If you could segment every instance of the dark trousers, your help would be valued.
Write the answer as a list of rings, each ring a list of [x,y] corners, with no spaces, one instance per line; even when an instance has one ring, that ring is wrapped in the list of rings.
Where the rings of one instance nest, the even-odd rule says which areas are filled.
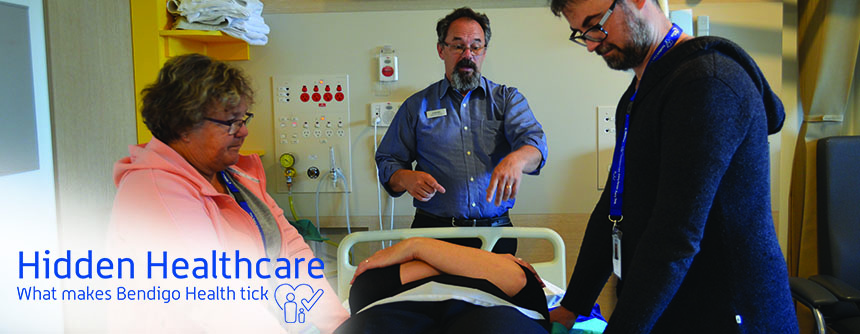
[[[444,218],[432,216],[421,211],[417,211],[411,226],[413,228],[444,227],[453,227],[452,223],[450,218]],[[515,255],[517,248],[517,240],[514,238],[500,238],[491,251],[495,253],[506,254],[504,253]],[[477,238],[445,238],[441,240],[459,245],[476,248],[480,248],[481,244],[481,240]],[[505,217],[499,217],[500,220],[506,219],[506,222],[500,222],[491,227],[486,228],[513,226],[509,219],[506,215]]]

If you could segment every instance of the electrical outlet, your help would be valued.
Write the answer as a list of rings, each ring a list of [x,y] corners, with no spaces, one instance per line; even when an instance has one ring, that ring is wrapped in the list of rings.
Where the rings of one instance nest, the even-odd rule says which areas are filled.
[[[597,189],[603,190],[605,183],[608,178],[612,162],[615,143],[616,130],[615,125],[615,114],[616,106],[598,106],[596,115],[597,133]]]
[[[370,110],[369,125],[372,126],[386,127],[390,125],[396,113],[400,106],[400,103],[392,102],[380,102],[378,103],[371,103]]]

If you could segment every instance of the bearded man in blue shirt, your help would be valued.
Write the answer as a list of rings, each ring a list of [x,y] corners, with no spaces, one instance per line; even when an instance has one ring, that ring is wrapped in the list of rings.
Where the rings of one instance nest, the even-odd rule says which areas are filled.
[[[512,208],[524,173],[537,175],[545,163],[548,151],[544,132],[532,113],[524,96],[515,88],[494,83],[481,75],[481,65],[486,55],[491,33],[488,16],[464,7],[455,10],[437,23],[437,51],[445,66],[445,78],[412,95],[402,104],[376,153],[380,182],[391,195],[397,197],[406,192],[413,196],[416,213],[412,227],[486,226],[491,227],[512,226],[507,211]],[[493,251],[499,253],[516,253],[516,239],[501,239]],[[477,239],[452,239],[447,241],[474,247],[481,244]],[[418,163],[412,170],[413,161]]]

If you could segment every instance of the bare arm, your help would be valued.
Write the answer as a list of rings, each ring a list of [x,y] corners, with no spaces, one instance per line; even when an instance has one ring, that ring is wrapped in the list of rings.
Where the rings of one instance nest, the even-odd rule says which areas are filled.
[[[542,155],[540,151],[535,147],[531,145],[524,145],[518,149],[510,154],[516,154],[516,158],[520,160],[525,161],[521,170],[524,173],[530,173],[534,171],[539,167],[542,160]]]
[[[532,172],[539,167],[542,159],[542,154],[536,147],[529,145],[523,145],[523,146],[507,155],[494,169],[486,193],[486,198],[487,202],[491,202],[495,196],[495,206],[500,205],[502,201],[506,201],[511,198],[515,198],[519,188],[523,173],[527,173]]]
[[[401,263],[401,283],[406,283],[442,273],[477,278],[485,279],[501,289],[507,295],[512,296],[519,292],[526,284],[526,275],[520,267],[521,261],[512,256],[497,254],[478,249],[456,245],[435,239],[423,238],[410,238],[378,252],[358,265],[354,278],[369,269],[385,267]]]

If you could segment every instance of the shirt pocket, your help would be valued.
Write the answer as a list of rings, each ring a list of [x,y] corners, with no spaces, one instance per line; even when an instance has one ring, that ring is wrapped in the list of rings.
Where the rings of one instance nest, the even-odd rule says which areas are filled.
[[[416,139],[419,143],[432,146],[438,144],[440,138],[446,138],[450,135],[447,130],[449,127],[454,126],[451,122],[449,115],[431,118],[425,118],[419,119],[416,128]]]
[[[504,126],[503,121],[497,120],[481,120],[481,136],[480,140],[482,149],[489,155],[493,155],[500,152],[509,150],[509,146],[505,138],[503,126]]]

